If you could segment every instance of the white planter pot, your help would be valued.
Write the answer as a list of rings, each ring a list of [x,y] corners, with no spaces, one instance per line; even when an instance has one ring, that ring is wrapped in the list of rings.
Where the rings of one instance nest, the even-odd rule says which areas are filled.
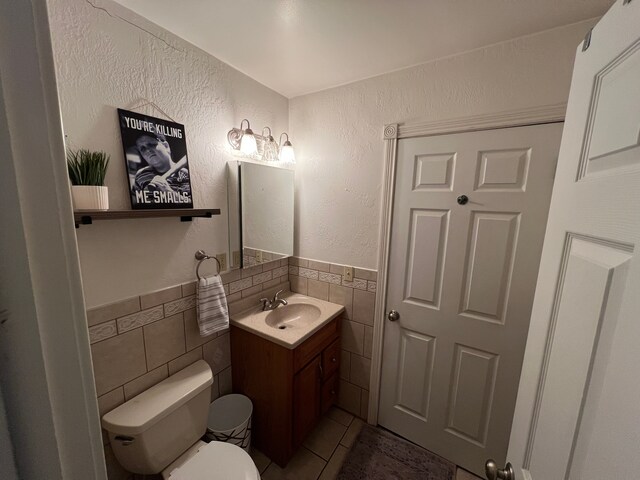
[[[108,210],[109,206],[108,195],[108,187],[102,186],[75,186],[72,187],[72,195],[74,210]]]

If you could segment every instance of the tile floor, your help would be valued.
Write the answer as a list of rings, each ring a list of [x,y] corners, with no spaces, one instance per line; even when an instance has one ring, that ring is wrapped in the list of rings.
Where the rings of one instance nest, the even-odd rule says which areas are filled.
[[[252,449],[251,455],[261,475],[262,480],[331,480],[336,478],[341,466],[363,425],[362,420],[334,406],[321,420],[319,424],[306,440],[301,448],[291,460],[284,470],[256,449]],[[464,470],[457,469],[456,480],[483,480]]]

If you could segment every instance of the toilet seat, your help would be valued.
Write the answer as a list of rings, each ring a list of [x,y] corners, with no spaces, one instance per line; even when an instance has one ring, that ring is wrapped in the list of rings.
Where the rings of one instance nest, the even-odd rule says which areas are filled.
[[[168,480],[259,480],[260,476],[252,459],[242,448],[232,444],[221,442],[211,442],[200,447],[197,452],[181,465],[169,473]]]

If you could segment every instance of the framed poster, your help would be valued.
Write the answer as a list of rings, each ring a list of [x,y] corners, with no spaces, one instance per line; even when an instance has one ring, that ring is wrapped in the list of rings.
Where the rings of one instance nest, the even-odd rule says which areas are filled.
[[[184,125],[134,112],[118,109],[118,114],[126,167],[127,171],[132,209],[162,209],[193,208],[192,194]]]

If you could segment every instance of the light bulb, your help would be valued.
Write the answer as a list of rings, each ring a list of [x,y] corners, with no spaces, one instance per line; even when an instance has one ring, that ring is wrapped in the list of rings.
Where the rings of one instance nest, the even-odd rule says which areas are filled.
[[[240,142],[240,150],[243,154],[248,155],[253,155],[257,153],[257,145],[255,137],[250,129],[244,130],[244,132]]]
[[[282,133],[280,137],[281,149],[280,147],[279,159],[281,163],[286,164],[295,164],[295,156],[293,148],[287,133]],[[282,137],[286,135],[286,141],[282,142]]]
[[[287,145],[285,144],[281,149],[279,157],[280,161],[285,164],[295,164],[295,156],[293,148],[291,144]]]
[[[276,143],[273,139],[272,141],[267,140],[264,145],[264,150],[263,157],[264,161],[273,163],[278,161],[278,148]]]
[[[263,160],[271,163],[278,162],[278,146],[271,134],[271,131],[270,127],[264,127],[262,133],[264,139],[263,148]]]

